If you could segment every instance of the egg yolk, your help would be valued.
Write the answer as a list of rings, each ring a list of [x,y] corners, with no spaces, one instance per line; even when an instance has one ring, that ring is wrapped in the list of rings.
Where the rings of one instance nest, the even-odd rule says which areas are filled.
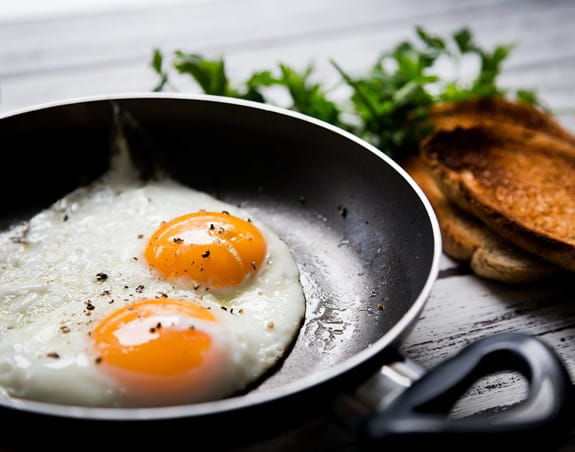
[[[170,377],[179,376],[202,366],[206,355],[212,345],[211,336],[198,327],[203,322],[217,322],[210,311],[192,302],[178,299],[163,298],[159,299],[144,300],[117,310],[101,321],[92,332],[92,337],[97,363],[133,373],[155,377]]]
[[[206,212],[202,211],[181,216],[163,223],[150,239],[144,252],[145,258],[150,266],[166,279],[188,278],[207,287],[220,288],[239,285],[256,272],[263,263],[266,253],[266,243],[260,231],[251,223],[224,212]]]

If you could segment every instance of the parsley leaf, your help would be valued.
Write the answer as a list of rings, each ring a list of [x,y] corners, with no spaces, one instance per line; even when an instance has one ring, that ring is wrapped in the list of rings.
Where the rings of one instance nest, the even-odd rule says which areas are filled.
[[[228,79],[225,70],[225,63],[221,58],[213,60],[209,60],[198,54],[186,53],[180,50],[176,50],[173,65],[176,70],[181,74],[190,74],[197,82],[206,94],[234,97],[237,97],[237,93],[230,88]]]
[[[311,82],[310,78],[313,72],[313,66],[309,66],[301,73],[292,67],[284,64],[280,64],[280,75],[276,80],[276,85],[284,87],[288,91],[292,101],[290,108],[297,111],[334,124],[340,124],[339,118],[340,110],[334,103],[328,99],[320,84]]]
[[[332,60],[331,64],[351,91],[351,95],[343,102],[337,103],[329,98],[327,89],[313,78],[314,69],[312,64],[301,70],[282,63],[275,68],[256,71],[247,80],[233,83],[228,78],[223,57],[210,59],[198,54],[175,50],[170,67],[180,74],[191,76],[204,93],[268,103],[275,103],[268,94],[270,89],[282,89],[288,100],[287,107],[341,127],[363,138],[396,159],[417,148],[419,142],[432,131],[425,123],[431,107],[442,102],[456,102],[478,97],[505,96],[511,94],[497,84],[497,80],[503,64],[513,49],[513,45],[498,45],[491,51],[482,49],[475,41],[470,29],[462,28],[446,38],[434,35],[420,26],[416,28],[417,40],[401,42],[381,55],[364,74],[351,75],[339,64]],[[449,59],[454,67],[459,67],[466,54],[479,59],[479,70],[473,79],[466,83],[457,78],[452,80],[441,79],[433,72],[438,59]],[[164,67],[164,57],[158,48],[153,50],[151,65],[159,80],[153,91],[161,91],[170,84],[168,72]],[[517,99],[534,104],[539,104],[536,94],[532,91],[522,89],[512,93]],[[346,114],[355,119],[350,122],[342,119]]]
[[[155,73],[159,76],[159,80],[157,85],[153,89],[154,92],[162,91],[167,83],[168,79],[168,75],[163,69],[163,55],[159,49],[154,49],[152,59],[151,66]]]

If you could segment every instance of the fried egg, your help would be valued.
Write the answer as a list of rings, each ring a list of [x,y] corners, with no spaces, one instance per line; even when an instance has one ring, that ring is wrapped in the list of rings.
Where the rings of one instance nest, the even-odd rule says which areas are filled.
[[[0,376],[0,386],[7,396],[73,405],[123,407],[160,406],[200,402],[230,396],[259,380],[287,351],[297,334],[304,315],[305,301],[295,260],[276,234],[246,211],[164,177],[144,183],[127,168],[116,168],[88,187],[79,188],[25,223],[0,234]]]

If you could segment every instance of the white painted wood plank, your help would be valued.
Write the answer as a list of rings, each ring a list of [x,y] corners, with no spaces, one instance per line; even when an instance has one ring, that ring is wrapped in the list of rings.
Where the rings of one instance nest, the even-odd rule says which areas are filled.
[[[8,23],[44,20],[53,18],[72,17],[76,16],[106,12],[107,11],[128,10],[132,11],[159,5],[164,7],[179,3],[194,3],[207,0],[84,0],[80,1],[74,0],[18,0],[17,2],[9,1],[0,2],[0,23]]]
[[[346,36],[362,36],[378,30],[398,30],[411,31],[411,24],[438,20],[444,22],[456,18],[461,23],[465,16],[475,17],[478,13],[492,15],[498,10],[489,6],[503,1],[490,0],[453,2],[447,1],[424,2],[413,0],[398,2],[371,0],[317,0],[312,2],[301,0],[288,2],[261,0],[213,1],[189,7],[177,7],[131,13],[106,14],[51,21],[0,25],[0,42],[9,42],[7,46],[0,47],[0,75],[6,76],[72,66],[77,67],[92,64],[110,64],[124,60],[132,61],[147,56],[151,47],[186,47],[193,50],[223,53],[240,50],[275,47],[296,43],[305,44]],[[383,48],[379,42],[373,40],[370,47]],[[536,4],[526,9],[537,11],[542,9]],[[513,0],[508,0],[502,4],[514,5]]]
[[[502,78],[503,84],[514,87],[537,87],[543,99],[553,108],[564,108],[575,104],[573,85],[575,70],[575,55],[569,56],[570,46],[565,44],[574,40],[574,31],[569,18],[575,19],[575,9],[569,4],[561,8],[543,8],[537,3],[529,8],[517,8],[513,26],[504,26],[505,15],[498,14],[495,8],[485,7],[485,12],[470,15],[462,13],[458,20],[448,21],[442,15],[430,16],[429,25],[432,32],[449,33],[467,18],[479,41],[488,45],[516,40],[518,45],[511,57]],[[398,19],[383,29],[363,28],[354,33],[341,32],[333,25],[335,31],[318,35],[308,42],[305,28],[297,33],[304,33],[304,37],[260,43],[260,47],[237,48],[228,43],[220,49],[226,56],[228,70],[233,80],[244,78],[254,70],[274,66],[281,61],[301,67],[310,62],[316,62],[318,79],[325,80],[328,86],[333,85],[339,78],[327,60],[334,58],[351,72],[363,71],[370,66],[380,52],[407,37],[413,38],[413,25]],[[47,72],[40,58],[38,71],[26,76],[3,76],[0,80],[3,95],[0,109],[4,111],[27,104],[88,94],[149,90],[154,80],[148,65],[153,43],[145,46],[145,53],[133,59],[122,54],[116,55],[118,62],[107,65],[74,59],[79,66],[55,67]],[[28,71],[33,52],[29,50],[23,54],[7,55],[0,50],[0,63],[10,67],[9,71]],[[193,40],[179,37],[177,43],[167,46],[166,51],[181,46],[191,51],[202,50],[202,45],[182,45]],[[85,58],[94,58],[93,54],[107,55],[109,43],[99,48],[84,48]],[[182,77],[174,77],[175,84],[184,90],[198,91]],[[52,55],[49,50],[51,44],[47,43],[41,52],[48,52],[50,60],[58,60],[58,55]],[[544,64],[553,54],[561,64]],[[326,25],[330,19],[341,28],[338,16],[326,17]],[[69,64],[70,55],[66,55],[62,64]],[[220,52],[213,49],[208,54],[216,55]],[[555,24],[551,30],[545,29],[550,23]]]
[[[475,340],[500,332],[517,331],[537,336],[557,351],[566,364],[572,377],[575,377],[575,306],[572,295],[572,275],[550,281],[531,284],[511,285],[486,280],[471,275],[453,277],[437,280],[427,305],[413,331],[402,347],[402,352],[411,358],[429,368],[435,366]],[[453,414],[462,416],[496,407],[509,405],[520,400],[525,390],[525,385],[516,385],[517,378],[510,379],[502,376],[496,376],[485,380],[471,393],[466,404],[458,407]],[[486,398],[487,387],[492,397]]]

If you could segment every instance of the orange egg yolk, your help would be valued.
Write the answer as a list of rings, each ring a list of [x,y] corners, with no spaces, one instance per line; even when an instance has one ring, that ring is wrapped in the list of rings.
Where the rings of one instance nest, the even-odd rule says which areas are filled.
[[[144,252],[145,258],[150,266],[166,279],[187,278],[206,287],[221,288],[239,285],[256,272],[263,263],[266,253],[266,243],[260,231],[251,223],[224,212],[207,212],[203,211],[180,216],[162,224],[151,237]]]
[[[117,310],[101,321],[92,332],[94,351],[97,357],[96,362],[125,371],[156,377],[170,377],[179,376],[202,366],[205,356],[212,344],[211,336],[194,326],[194,322],[217,322],[210,311],[192,302],[176,299],[163,298],[159,299],[144,300]]]

